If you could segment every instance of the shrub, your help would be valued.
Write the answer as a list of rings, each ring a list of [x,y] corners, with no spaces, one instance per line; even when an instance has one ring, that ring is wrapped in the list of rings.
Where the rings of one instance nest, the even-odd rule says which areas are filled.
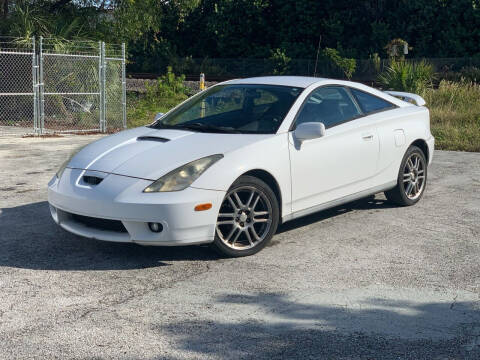
[[[410,62],[403,60],[398,61],[392,59],[389,65],[384,72],[381,73],[378,78],[379,83],[389,90],[403,91],[415,93],[420,93],[433,86],[434,72],[433,66],[424,60],[417,62]]]
[[[323,51],[324,56],[334,63],[337,67],[341,69],[344,74],[348,79],[352,79],[351,78],[356,69],[356,60],[352,58],[347,58],[341,57],[337,49],[329,48],[325,48]]]
[[[460,72],[461,77],[467,81],[475,83],[480,83],[480,68],[473,66],[469,66],[467,67],[463,67]]]
[[[473,66],[467,66],[461,68],[461,70],[457,72],[453,71],[448,71],[441,74],[441,78],[444,80],[460,82],[465,81],[480,84],[480,68]]]
[[[177,76],[172,72],[172,67],[167,67],[167,73],[159,78],[157,80],[153,85],[145,84],[146,90],[146,95],[147,99],[151,101],[155,101],[162,97],[172,97],[177,95],[186,94],[187,89],[184,84],[185,79],[185,75]]]
[[[291,59],[291,58],[287,56],[284,50],[280,49],[276,49],[271,51],[271,55],[269,59],[272,65],[274,75],[285,75],[289,70]]]
[[[166,74],[160,77],[157,81],[152,84],[145,84],[146,90],[146,94],[128,94],[128,110],[127,117],[128,127],[132,127],[139,126],[151,123],[156,113],[161,112],[166,112],[187,98],[189,90],[184,84],[185,75],[177,76],[172,72],[172,68],[168,66]]]

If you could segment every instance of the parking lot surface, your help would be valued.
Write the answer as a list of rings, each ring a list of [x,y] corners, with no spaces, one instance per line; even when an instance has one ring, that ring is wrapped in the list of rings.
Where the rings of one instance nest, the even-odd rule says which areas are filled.
[[[424,198],[415,207],[401,208],[388,204],[382,194],[283,224],[269,246],[255,256],[238,259],[221,259],[206,247],[153,248],[88,240],[65,232],[51,221],[47,203],[46,184],[70,152],[99,136],[70,136],[57,138],[0,138],[0,358],[119,359],[213,359],[239,358],[292,359],[480,359],[480,153],[436,152]]]

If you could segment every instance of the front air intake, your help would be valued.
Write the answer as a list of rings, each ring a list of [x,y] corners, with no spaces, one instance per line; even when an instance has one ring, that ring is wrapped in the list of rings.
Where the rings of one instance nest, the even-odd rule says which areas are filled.
[[[97,230],[110,231],[124,233],[128,232],[127,231],[122,222],[118,220],[113,220],[100,218],[90,217],[80,215],[71,213],[66,213],[72,221]]]

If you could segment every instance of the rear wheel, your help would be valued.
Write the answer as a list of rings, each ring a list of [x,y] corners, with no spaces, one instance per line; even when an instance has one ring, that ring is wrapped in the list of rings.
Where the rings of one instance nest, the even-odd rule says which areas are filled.
[[[234,257],[248,256],[256,253],[265,247],[275,233],[278,225],[279,217],[279,206],[275,195],[268,185],[260,179],[250,176],[241,176],[231,187],[228,191],[222,203],[217,220],[215,239],[212,246],[216,251],[225,256]]]
[[[385,192],[387,199],[401,206],[408,206],[413,205],[419,201],[423,195],[426,186],[427,176],[427,163],[425,155],[421,149],[415,146],[410,146],[405,155],[401,164],[397,180],[397,187]]]

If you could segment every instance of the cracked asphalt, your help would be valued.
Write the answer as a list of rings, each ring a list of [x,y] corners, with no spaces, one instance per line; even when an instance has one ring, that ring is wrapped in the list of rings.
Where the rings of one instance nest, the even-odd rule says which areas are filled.
[[[70,152],[99,136],[70,136],[57,138],[0,138],[0,359],[281,359],[480,359],[480,153],[436,152],[430,169],[426,195],[415,207],[401,208],[390,205],[381,194],[284,224],[268,247],[255,256],[239,259],[220,259],[206,247],[151,248],[89,240],[67,233],[53,223],[48,210],[46,184]]]

